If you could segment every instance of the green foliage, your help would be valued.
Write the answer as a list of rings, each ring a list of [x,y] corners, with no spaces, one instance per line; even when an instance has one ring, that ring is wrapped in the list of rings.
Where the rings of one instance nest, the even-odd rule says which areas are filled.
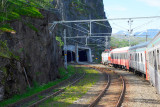
[[[18,94],[9,99],[5,100],[0,103],[0,107],[3,107],[9,105],[7,104],[11,104],[23,99],[28,97],[32,95],[47,89],[65,80],[69,78],[70,76],[71,78],[71,75],[75,74],[75,70],[73,66],[68,66],[68,70],[67,68],[68,73],[66,73],[66,75],[61,78],[56,80],[43,85],[39,85],[35,80],[34,83],[34,84],[32,88],[27,88],[27,91],[26,92],[22,94]],[[40,97],[41,99],[41,96]]]
[[[64,67],[61,67],[57,70],[59,71],[59,75],[62,77],[66,75],[67,72],[66,71]]]
[[[129,46],[129,39],[125,39],[116,37],[111,37],[111,39],[110,44],[112,48],[117,48]],[[130,45],[133,46],[140,43],[145,42],[145,38],[137,37],[130,37],[130,42],[131,40]]]
[[[0,67],[0,70],[3,71],[3,72],[6,78],[7,74],[7,68],[5,67]],[[4,84],[3,83],[3,85],[4,85]]]
[[[15,56],[9,49],[7,45],[7,42],[5,41],[1,41],[0,39],[0,57],[6,58],[9,59],[14,59],[19,60],[20,59],[19,56]]]
[[[9,24],[2,24],[4,25],[0,25],[0,30],[3,32],[14,32],[16,31],[12,29],[14,28],[11,28]]]
[[[30,23],[26,23],[26,24],[28,27],[36,32],[40,32],[39,31],[34,25]]]
[[[61,37],[57,36],[56,35],[56,40],[60,43],[60,47],[64,45],[64,43],[62,41]]]
[[[72,7],[75,7],[75,10],[79,12],[80,13],[84,13],[88,10],[85,10],[86,6],[86,5],[83,4],[81,0],[73,0],[72,3]]]
[[[40,8],[48,9],[51,8],[56,8],[50,3],[54,0],[31,0],[29,1],[33,3],[32,4]]]
[[[75,101],[82,97],[85,93],[86,94],[89,89],[97,82],[100,77],[100,75],[98,75],[98,71],[91,69],[84,68],[82,69],[83,68],[79,69],[79,73],[81,71],[86,72],[86,74],[84,78],[85,79],[79,80],[81,81],[77,83],[77,84],[73,86],[69,86],[64,90],[66,91],[58,96],[54,97],[53,97],[47,100],[42,104],[41,103],[40,107],[52,107],[50,106],[57,107],[66,107],[70,105]]]
[[[52,1],[50,0],[0,0],[1,3],[0,8],[0,30],[3,32],[14,32],[12,31],[16,32],[10,27],[10,24],[9,26],[10,21],[19,20],[23,19],[24,15],[26,17],[39,18],[43,18],[43,16],[39,11],[40,8],[47,9],[50,7],[53,7],[50,2]],[[37,32],[37,29],[31,25],[29,24],[28,26]]]
[[[20,53],[22,53],[24,50],[24,48],[21,48],[17,51]]]

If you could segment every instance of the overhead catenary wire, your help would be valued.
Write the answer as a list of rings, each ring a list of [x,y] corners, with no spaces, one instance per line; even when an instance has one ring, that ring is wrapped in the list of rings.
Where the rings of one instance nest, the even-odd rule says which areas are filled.
[[[74,28],[68,25],[60,23],[63,25],[73,29],[84,33],[88,34],[88,32],[85,32],[81,30]]]
[[[55,23],[60,24],[61,24],[75,30],[85,33],[86,35],[79,36],[69,37],[65,37],[68,39],[84,39],[82,38],[90,39],[92,38],[97,39],[93,41],[101,41],[96,38],[99,38],[106,37],[110,38],[114,36],[125,36],[129,35],[127,33],[123,35],[124,34],[122,34],[118,35],[120,34],[105,33],[102,32],[98,33],[92,33],[90,30],[89,33],[87,29],[85,29],[85,27],[79,25],[82,24],[88,24],[86,23],[90,24],[94,23],[105,27],[113,28],[113,27],[105,25],[105,24],[98,23],[98,22],[107,21],[110,19],[104,19],[106,20],[100,19],[94,20],[94,19],[92,20],[81,20],[65,21],[55,21]],[[155,18],[160,18],[160,16],[157,16],[153,17],[144,17],[128,18],[122,18],[123,20],[134,19],[139,19],[148,18],[146,19]],[[113,24],[118,28],[119,26],[119,29],[123,29],[122,28],[126,30],[128,29],[124,27],[116,24],[114,22]],[[66,24],[69,23],[72,25],[72,22],[76,27],[77,28],[68,25]],[[128,40],[128,37],[127,37],[122,38]],[[139,27],[134,27],[135,29],[142,26],[137,26]],[[121,20],[120,18],[116,18],[115,20],[119,19]],[[113,21],[112,19],[111,21]],[[132,34],[131,36],[133,36]],[[144,36],[146,36],[145,34]],[[85,32],[86,31],[88,32]],[[91,35],[88,35],[89,34]],[[111,35],[113,36],[110,36]]]
[[[75,25],[88,32],[89,34],[89,30],[88,30],[81,26],[77,24],[75,24]]]
[[[93,22],[93,23],[103,26],[107,28],[111,28],[111,26],[107,26],[107,25],[96,22]]]
[[[130,20],[135,19],[145,19],[156,18],[160,18],[160,16],[151,16],[149,17],[137,17],[123,18],[119,18],[105,19],[99,19],[85,20],[79,20],[65,21],[55,21],[52,23],[75,23],[88,22],[100,22],[112,20],[125,20],[132,19]]]

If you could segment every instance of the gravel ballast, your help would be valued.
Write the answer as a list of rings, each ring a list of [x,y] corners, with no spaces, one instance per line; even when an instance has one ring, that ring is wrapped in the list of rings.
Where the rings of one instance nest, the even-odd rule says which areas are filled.
[[[126,92],[124,101],[122,105],[122,107],[160,107],[160,95],[156,93],[156,91],[155,87],[151,86],[149,82],[145,80],[146,79],[141,77],[137,75],[136,75],[131,72],[126,71],[122,70],[114,69],[113,70],[120,74],[124,77],[125,77],[126,83]]]

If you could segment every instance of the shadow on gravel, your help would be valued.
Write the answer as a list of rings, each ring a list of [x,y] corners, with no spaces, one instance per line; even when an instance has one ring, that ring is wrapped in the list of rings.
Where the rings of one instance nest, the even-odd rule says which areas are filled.
[[[141,86],[146,85],[144,86],[149,85],[150,85],[150,83],[144,79],[140,77],[136,79],[135,78],[136,75],[132,74],[122,74],[123,77],[130,78],[126,81],[129,81],[125,84],[131,84],[135,85],[133,84],[143,85]]]
[[[145,103],[156,104],[160,104],[160,101],[159,100],[149,99],[130,99],[127,101],[132,102],[138,102]]]
[[[74,104],[61,102],[56,102],[58,103],[50,103],[44,106],[42,105],[40,106],[44,107],[87,107],[89,105],[79,104]],[[58,105],[59,104],[61,105]]]

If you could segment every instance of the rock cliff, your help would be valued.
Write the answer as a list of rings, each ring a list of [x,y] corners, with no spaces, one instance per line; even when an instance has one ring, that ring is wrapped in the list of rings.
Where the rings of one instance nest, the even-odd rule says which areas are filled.
[[[97,19],[106,19],[105,13],[104,10],[103,0],[55,0],[53,3],[58,10],[59,10],[61,19],[69,21],[70,20],[80,20]],[[72,28],[66,27],[67,31],[67,36],[73,36],[77,35],[81,36],[88,35],[87,33],[84,33],[80,31],[76,30],[74,30],[77,29],[78,29],[86,32],[87,31],[81,28],[82,27],[86,29],[89,30],[89,23],[69,23],[64,25],[68,25],[74,28],[76,28],[74,29],[70,29]],[[108,21],[104,21],[106,22],[97,22],[101,24],[101,25],[96,24],[98,23],[92,23],[92,33],[111,33],[112,31],[112,29]],[[88,44],[102,44],[102,42],[98,41],[95,39],[91,38],[90,40],[89,38]],[[111,39],[102,38],[98,38],[103,41],[106,39],[106,45],[110,40]],[[76,40],[80,41],[85,44],[85,39],[78,39]],[[74,43],[73,40],[69,40],[68,43],[69,44],[73,44]],[[109,43],[104,47],[108,48],[110,47]],[[109,35],[102,35],[105,36],[111,36]],[[107,26],[109,27],[104,27]],[[79,27],[80,25],[81,27]],[[82,43],[81,45],[83,45]],[[103,26],[104,25],[106,26]]]
[[[48,27],[48,23],[52,20],[57,20],[57,18],[55,14],[45,11],[42,10],[41,12],[45,18],[43,19],[24,18],[24,21],[26,21],[32,23],[38,31],[36,31],[32,29],[28,26],[27,27],[25,22],[24,22],[16,21],[11,23],[11,26],[16,30],[16,34],[5,33],[1,35],[0,36],[1,40],[7,40],[7,43],[10,50],[16,55],[20,57],[21,61],[21,63],[18,62],[14,60],[13,61],[8,59],[2,58],[0,58],[0,66],[2,70],[0,72],[0,93],[1,95],[5,95],[5,99],[17,93],[24,92],[28,86],[27,82],[27,77],[30,84],[32,86],[36,83],[41,84],[46,83],[50,81],[52,81],[56,79],[58,75],[58,67],[63,66],[63,60],[61,56],[61,49],[58,42],[56,41],[55,34],[49,35]],[[24,67],[27,75],[26,79],[26,76],[24,71]],[[0,96],[0,99],[2,99],[2,96]]]

